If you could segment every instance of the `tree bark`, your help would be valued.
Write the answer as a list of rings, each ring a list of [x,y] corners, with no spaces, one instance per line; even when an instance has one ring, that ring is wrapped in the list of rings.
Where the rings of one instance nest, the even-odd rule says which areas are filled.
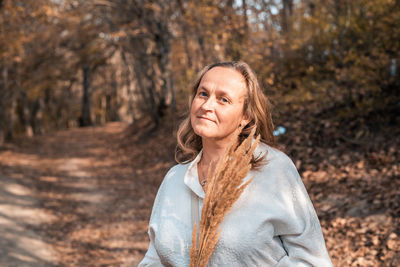
[[[171,51],[171,35],[167,26],[165,25],[160,25],[160,34],[159,38],[155,38],[158,47],[160,60],[160,68],[162,77],[162,88],[161,86],[163,98],[164,103],[160,103],[160,106],[163,105],[166,107],[169,106],[175,110],[175,95],[174,91],[172,74]],[[170,103],[167,103],[167,101],[170,97]],[[162,110],[161,113],[165,113]],[[160,114],[161,116],[164,114]]]
[[[90,81],[90,67],[86,65],[82,67],[82,80],[83,78],[82,85],[83,92],[82,99],[82,113],[80,119],[79,124],[82,128],[84,126],[88,126],[92,125],[91,114],[91,102]]]
[[[3,80],[1,89],[0,94],[0,145],[2,145],[3,144],[5,140],[6,130],[5,126],[6,126],[4,122],[5,118],[5,108],[6,110],[5,103],[7,89],[8,77],[8,70],[6,66],[5,65],[2,69],[2,80]]]
[[[131,119],[132,123],[135,119],[134,104],[134,96],[132,88],[132,83],[133,75],[131,72],[130,66],[128,62],[125,51],[122,50],[121,53],[121,57],[124,63],[125,67],[124,77],[125,81],[125,86],[127,86],[128,104],[128,111],[130,114]]]
[[[247,9],[247,4],[246,0],[242,0],[242,4],[243,16],[243,28],[245,33],[247,34],[249,30],[248,28],[248,24]]]
[[[20,113],[22,117],[20,118],[23,125],[24,125],[25,131],[25,136],[30,137],[34,136],[33,135],[33,131],[32,126],[30,123],[30,112],[28,98],[27,100],[26,94],[23,90],[19,90],[20,100],[21,98],[22,109],[22,113]]]
[[[17,105],[17,101],[16,97],[12,94],[9,101],[11,102],[10,108],[8,116],[6,120],[7,124],[6,129],[7,127],[6,137],[5,135],[5,140],[12,140],[14,137],[14,128],[15,122],[17,119],[17,111],[16,113]]]
[[[290,19],[292,14],[293,8],[293,0],[283,0],[282,21],[282,29],[284,34],[288,34],[290,31]]]

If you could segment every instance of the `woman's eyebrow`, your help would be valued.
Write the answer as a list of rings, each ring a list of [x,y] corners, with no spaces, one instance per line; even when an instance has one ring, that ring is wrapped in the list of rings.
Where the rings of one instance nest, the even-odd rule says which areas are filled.
[[[201,86],[200,87],[199,85],[198,90],[203,90],[208,91],[208,89],[203,85]]]
[[[226,96],[230,98],[232,98],[232,96],[230,92],[232,92],[228,89],[218,89],[216,93],[221,96]]]
[[[227,92],[223,90],[219,90],[215,93],[217,93],[217,95],[221,96],[225,96],[231,98],[231,95]]]

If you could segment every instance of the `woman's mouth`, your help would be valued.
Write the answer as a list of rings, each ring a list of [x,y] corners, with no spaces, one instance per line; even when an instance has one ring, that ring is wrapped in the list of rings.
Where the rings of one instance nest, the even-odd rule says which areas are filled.
[[[207,120],[213,122],[215,121],[207,117],[202,116],[198,116],[199,119]]]

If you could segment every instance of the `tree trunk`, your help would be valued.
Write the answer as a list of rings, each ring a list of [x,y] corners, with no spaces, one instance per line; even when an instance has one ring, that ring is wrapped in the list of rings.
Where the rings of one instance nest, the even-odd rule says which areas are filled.
[[[86,65],[82,67],[82,73],[83,79],[82,86],[83,90],[82,103],[82,113],[80,119],[79,125],[82,127],[84,126],[88,126],[92,125],[91,114],[91,103],[90,82],[90,67]]]
[[[247,34],[249,30],[248,28],[248,24],[247,9],[247,4],[246,0],[242,0],[243,19],[243,25],[244,33]]]
[[[38,100],[38,107],[35,120],[36,122],[36,126],[35,133],[39,134],[43,134],[44,133],[43,120],[43,113],[44,103],[43,98],[40,97]]]
[[[30,124],[32,127],[33,132],[35,135],[44,133],[43,132],[43,120],[42,122],[43,114],[42,109],[43,103],[41,102],[43,102],[42,98],[39,97],[34,101],[31,114],[30,115]]]
[[[11,106],[6,121],[7,125],[6,126],[7,131],[6,133],[5,140],[12,140],[14,136],[14,128],[15,122],[17,119],[17,111],[16,113],[17,105],[17,101],[16,97],[12,94],[9,101],[11,102]]]
[[[282,29],[284,34],[288,34],[290,31],[290,21],[293,9],[293,0],[283,0],[282,21]]]
[[[118,82],[117,80],[115,71],[112,71],[111,76],[111,91],[109,95],[109,100],[111,100],[107,102],[108,114],[108,120],[111,121],[119,121],[120,117],[118,111],[119,107],[120,107],[122,102],[119,98],[118,91]]]
[[[173,84],[172,72],[171,53],[171,35],[168,28],[166,27],[160,29],[160,34],[159,38],[155,38],[159,49],[160,57],[160,63],[161,77],[163,82],[162,85],[162,101],[165,102],[158,105],[164,109],[169,106],[175,110],[175,94]],[[160,110],[160,117],[164,116],[165,110]]]
[[[30,114],[29,103],[26,96],[26,92],[20,90],[20,95],[22,106],[22,111],[21,116],[22,114],[21,120],[24,126],[25,130],[25,136],[30,137],[34,136],[33,135],[33,129],[31,124],[30,123]]]
[[[132,84],[131,82],[133,78],[133,73],[132,75],[131,70],[127,60],[126,55],[124,51],[121,51],[121,57],[125,65],[125,70],[124,75],[125,83],[127,87],[128,99],[128,111],[130,115],[132,123],[135,119],[134,104],[134,94],[132,88]]]
[[[16,88],[20,98],[22,107],[22,112],[18,113],[21,117],[20,116],[20,120],[25,129],[25,135],[29,137],[33,137],[33,131],[29,121],[30,113],[29,104],[26,96],[26,92],[23,89],[21,84],[21,80],[20,69],[18,65],[16,68]],[[12,107],[10,115],[12,123],[13,124],[15,120],[12,116],[17,116],[16,111],[14,107]],[[16,99],[14,96],[13,99],[12,106],[14,105],[14,100],[16,106]],[[12,132],[13,128],[9,128]]]
[[[142,105],[139,106],[141,109],[151,116],[154,121],[154,111],[156,106],[155,99],[155,89],[156,91],[154,80],[152,79],[154,75],[145,75],[148,73],[148,69],[146,59],[144,59],[138,54],[133,61],[135,75],[139,89],[140,94],[143,100]],[[150,84],[152,85],[147,85]]]
[[[69,84],[66,89],[65,89],[68,100],[67,109],[67,117],[66,128],[71,128],[76,126],[76,119],[74,116],[73,111],[71,108],[70,98],[71,99],[73,99],[73,94],[71,89],[74,83],[74,80],[70,80]],[[44,107],[44,105],[41,106]]]
[[[5,126],[6,126],[4,122],[5,118],[5,104],[7,88],[8,78],[8,71],[7,67],[3,67],[2,72],[2,80],[3,80],[1,89],[0,94],[0,145],[2,145],[3,144],[5,140],[6,130]]]

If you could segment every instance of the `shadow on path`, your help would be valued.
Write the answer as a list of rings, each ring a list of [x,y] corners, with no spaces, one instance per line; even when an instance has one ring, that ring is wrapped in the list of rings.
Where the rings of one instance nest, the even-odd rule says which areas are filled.
[[[131,146],[129,139],[134,135],[124,123],[110,123],[101,127],[87,127],[58,132],[28,139],[22,139],[12,144],[8,144],[0,149],[0,266],[136,266],[147,249],[147,221],[150,213],[155,191],[167,169],[172,165],[172,159],[164,160],[165,156],[155,160],[142,160],[148,140],[135,147]],[[162,156],[165,150],[160,150]]]

